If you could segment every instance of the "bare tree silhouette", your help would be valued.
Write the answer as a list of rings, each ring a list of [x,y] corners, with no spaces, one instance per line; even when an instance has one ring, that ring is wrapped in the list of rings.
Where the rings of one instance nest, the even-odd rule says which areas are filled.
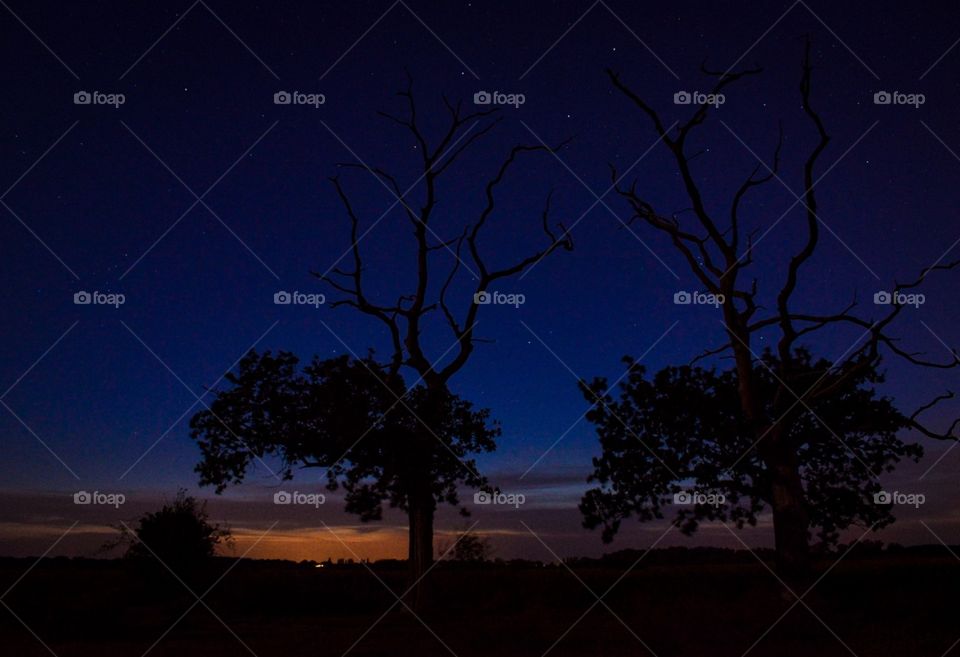
[[[902,348],[889,330],[904,308],[896,296],[882,318],[874,320],[855,313],[856,299],[837,313],[828,314],[796,312],[792,302],[803,268],[816,253],[820,234],[815,169],[831,139],[820,116],[811,103],[812,75],[809,37],[805,41],[800,90],[803,111],[816,130],[817,140],[803,163],[804,189],[801,200],[805,217],[805,239],[789,260],[785,278],[779,285],[774,312],[764,312],[756,300],[760,284],[756,278],[746,285],[741,277],[753,262],[753,232],[744,233],[740,214],[748,194],[779,176],[782,129],[770,168],[760,163],[734,192],[727,208],[709,208],[702,189],[702,180],[694,171],[692,162],[698,154],[689,152],[688,139],[705,123],[710,106],[706,101],[697,107],[690,119],[670,129],[656,110],[613,71],[606,70],[611,83],[645,115],[673,156],[694,219],[686,224],[676,217],[657,210],[637,189],[636,180],[628,188],[621,185],[616,170],[610,166],[616,190],[632,210],[631,222],[639,221],[666,235],[708,292],[723,296],[722,314],[727,340],[716,348],[705,351],[700,358],[730,352],[735,363],[739,401],[759,453],[769,473],[775,537],[779,566],[786,574],[807,572],[809,513],[801,477],[796,444],[785,430],[789,419],[806,411],[813,401],[827,399],[880,361],[882,348],[920,367],[953,368],[960,364],[955,352],[950,360],[936,361]],[[807,373],[797,364],[796,347],[822,329],[846,325],[864,330],[866,340],[807,387],[803,387]],[[751,337],[763,329],[779,330],[773,371],[777,383],[771,391],[761,389],[755,365],[760,362]],[[719,94],[738,81],[762,73],[760,68],[721,72],[703,68],[702,73],[716,79],[710,93]],[[947,392],[908,416],[911,427],[934,439],[951,439],[956,423],[943,433],[923,426],[918,415],[953,395]],[[894,285],[894,290],[915,290],[933,271],[954,269],[960,261],[926,267],[914,281]]]

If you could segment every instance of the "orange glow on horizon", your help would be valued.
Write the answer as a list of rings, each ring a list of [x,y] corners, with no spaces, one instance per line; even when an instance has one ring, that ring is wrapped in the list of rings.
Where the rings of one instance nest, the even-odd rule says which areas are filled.
[[[343,559],[368,559],[372,561],[383,559],[407,559],[407,529],[402,527],[386,527],[370,530],[365,528],[361,531],[352,526],[341,526],[328,529],[273,530],[266,533],[262,530],[239,528],[233,530],[233,549],[220,549],[219,553],[225,556],[240,556],[246,554],[246,558],[261,559],[285,559],[293,561],[310,560],[319,561]]]

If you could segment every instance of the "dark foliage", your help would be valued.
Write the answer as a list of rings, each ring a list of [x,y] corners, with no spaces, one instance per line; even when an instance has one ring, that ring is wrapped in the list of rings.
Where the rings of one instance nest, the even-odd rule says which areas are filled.
[[[215,554],[219,544],[232,541],[230,531],[215,524],[210,524],[205,504],[186,494],[185,489],[180,489],[174,501],[163,505],[159,511],[145,513],[137,522],[137,526],[131,530],[124,526],[121,530],[121,536],[112,546],[127,544],[125,555],[128,559],[148,561],[159,560],[165,566],[180,574],[206,564]]]
[[[738,395],[736,373],[690,366],[667,367],[648,379],[645,368],[626,358],[629,373],[619,386],[619,397],[613,397],[604,378],[582,385],[583,394],[594,404],[586,418],[596,426],[602,449],[590,480],[601,484],[587,492],[580,505],[586,528],[603,527],[603,540],[610,542],[624,520],[634,515],[641,523],[671,515],[675,523],[689,536],[703,520],[755,525],[759,514],[772,503],[768,470],[756,448],[756,439],[743,416]],[[924,452],[919,445],[902,441],[896,433],[910,425],[910,418],[898,411],[889,398],[878,395],[873,386],[883,380],[876,367],[861,369],[829,394],[807,405],[796,404],[791,411],[781,416],[775,412],[777,358],[768,351],[754,371],[769,426],[779,424],[798,455],[810,526],[826,544],[836,544],[838,532],[852,525],[880,528],[894,522],[890,506],[874,504],[873,495],[881,489],[874,475],[891,471],[902,458],[918,460]],[[802,349],[795,351],[793,365],[800,381],[817,382],[832,365]],[[674,494],[692,489],[704,493],[720,493],[726,498],[721,504],[673,505]]]
[[[253,463],[273,456],[281,461],[280,476],[289,480],[298,468],[324,468],[329,490],[345,489],[346,509],[365,521],[381,519],[384,502],[406,511],[410,486],[421,481],[426,468],[435,502],[459,505],[457,489],[460,484],[475,487],[486,485],[486,480],[478,475],[471,454],[493,451],[500,430],[486,409],[475,409],[472,404],[450,393],[431,395],[428,411],[427,390],[422,386],[407,388],[399,376],[388,376],[383,367],[369,358],[360,360],[344,356],[326,360],[315,358],[301,370],[297,356],[288,352],[251,352],[240,361],[238,371],[225,376],[231,387],[217,392],[210,409],[197,413],[191,420],[191,435],[199,443],[203,458],[196,468],[204,485],[214,485],[219,493],[229,485],[240,483]],[[423,417],[430,417],[429,432],[436,440],[431,440],[427,463],[409,448],[418,434],[424,432]]]

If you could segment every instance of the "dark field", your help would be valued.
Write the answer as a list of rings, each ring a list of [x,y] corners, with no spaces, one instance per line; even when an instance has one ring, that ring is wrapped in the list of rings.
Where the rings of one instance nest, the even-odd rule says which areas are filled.
[[[259,657],[313,655],[442,655],[471,656],[558,655],[757,656],[829,655],[942,657],[960,637],[957,596],[960,585],[960,563],[942,549],[943,556],[884,556],[841,560],[780,622],[776,622],[796,601],[766,568],[750,556],[738,563],[676,564],[643,562],[621,580],[599,603],[586,586],[601,596],[630,567],[576,566],[496,566],[460,567],[442,563],[428,575],[432,602],[418,618],[398,605],[376,622],[397,601],[384,584],[401,593],[406,579],[402,567],[373,566],[376,576],[362,566],[320,569],[281,562],[241,561],[199,603],[168,572],[145,571],[125,562],[43,560],[2,599],[9,607],[0,618],[1,654],[27,657],[51,654],[15,617],[22,619],[57,656],[208,656],[254,654]],[[8,559],[0,563],[0,583],[6,591],[34,561]],[[217,572],[186,578],[200,596],[234,563],[221,559]],[[818,577],[837,560],[835,556],[818,567]]]

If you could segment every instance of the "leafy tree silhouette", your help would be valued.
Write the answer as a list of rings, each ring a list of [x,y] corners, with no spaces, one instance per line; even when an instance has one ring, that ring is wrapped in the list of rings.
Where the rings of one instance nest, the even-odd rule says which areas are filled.
[[[239,362],[237,372],[225,375],[230,387],[216,392],[209,409],[197,413],[191,420],[191,435],[199,444],[203,458],[196,468],[204,485],[215,485],[218,494],[231,484],[240,483],[255,460],[273,456],[281,459],[283,479],[292,479],[295,468],[322,468],[330,490],[344,489],[346,510],[366,521],[381,519],[384,502],[407,513],[412,528],[416,511],[414,496],[429,493],[431,509],[442,503],[459,505],[458,486],[480,487],[487,485],[470,454],[494,451],[500,430],[487,409],[477,409],[469,402],[447,392],[430,391],[425,385],[406,388],[402,379],[370,357],[362,361],[346,356],[323,360],[316,357],[301,369],[298,358],[290,352],[250,352]],[[439,448],[425,452],[410,448],[421,432],[421,418],[429,413],[432,439]]]
[[[603,541],[611,542],[624,519],[634,516],[642,522],[663,518],[672,511],[674,523],[687,535],[694,533],[701,521],[734,522],[738,528],[756,524],[758,515],[773,504],[774,489],[768,465],[752,446],[756,439],[740,405],[736,370],[717,371],[694,366],[668,367],[648,378],[644,367],[626,358],[628,372],[615,398],[602,377],[582,386],[585,397],[594,403],[586,418],[597,427],[603,454],[595,459],[591,480],[601,484],[585,493],[580,506],[587,529],[602,526]],[[779,422],[784,439],[791,447],[804,488],[809,523],[826,546],[836,546],[840,531],[853,525],[880,528],[893,522],[892,506],[873,503],[881,487],[871,473],[892,471],[903,458],[918,460],[924,451],[918,444],[901,441],[897,432],[911,426],[911,419],[896,409],[891,399],[878,395],[873,385],[884,379],[872,365],[840,381],[830,396],[820,398]],[[780,369],[776,357],[768,350],[753,372],[757,394],[765,400],[764,415],[771,418],[777,411],[774,400],[779,383],[773,373]],[[792,367],[796,376],[814,382],[835,366],[824,359],[815,360],[807,350],[799,349],[793,354]],[[674,504],[675,496],[691,488],[705,495],[692,503]]]
[[[705,179],[695,168],[703,151],[693,151],[690,142],[707,121],[711,100],[739,81],[763,72],[760,68],[720,72],[701,67],[704,74],[716,79],[711,89],[687,121],[668,125],[654,108],[612,70],[606,70],[611,82],[650,122],[662,142],[668,147],[679,176],[688,209],[671,215],[658,210],[637,187],[637,181],[625,187],[613,166],[611,172],[616,191],[632,211],[631,223],[639,222],[666,236],[704,288],[720,300],[726,340],[698,358],[729,352],[735,364],[737,401],[752,438],[748,447],[756,450],[768,473],[778,566],[784,576],[803,578],[809,571],[809,527],[813,521],[809,493],[804,489],[799,446],[790,432],[793,415],[801,415],[815,403],[830,401],[853,380],[864,381],[875,372],[884,350],[917,366],[950,369],[960,365],[955,350],[946,361],[931,360],[900,345],[891,328],[905,307],[895,293],[877,320],[855,313],[856,299],[838,312],[797,312],[793,296],[801,279],[801,271],[817,251],[820,233],[816,188],[818,162],[831,141],[822,119],[811,103],[812,75],[810,40],[806,39],[800,84],[801,109],[815,130],[816,140],[802,165],[804,191],[798,199],[803,215],[804,238],[788,260],[783,281],[772,281],[776,306],[766,311],[756,295],[770,278],[754,276],[749,283],[743,282],[753,263],[755,233],[744,227],[744,206],[753,193],[771,180],[779,180],[782,131],[770,165],[757,164],[727,202],[720,205],[704,193]],[[846,327],[863,332],[863,338],[818,379],[812,380],[797,347],[821,330]],[[941,433],[921,424],[918,415],[954,395],[946,392],[908,416],[911,427],[932,438],[952,441],[957,422]],[[915,291],[932,272],[957,268],[960,261],[941,264],[937,262],[909,283],[891,285],[891,291]],[[766,330],[775,344],[776,359],[762,358],[754,350],[756,333]],[[771,391],[759,373],[758,363],[774,377],[776,384]]]

